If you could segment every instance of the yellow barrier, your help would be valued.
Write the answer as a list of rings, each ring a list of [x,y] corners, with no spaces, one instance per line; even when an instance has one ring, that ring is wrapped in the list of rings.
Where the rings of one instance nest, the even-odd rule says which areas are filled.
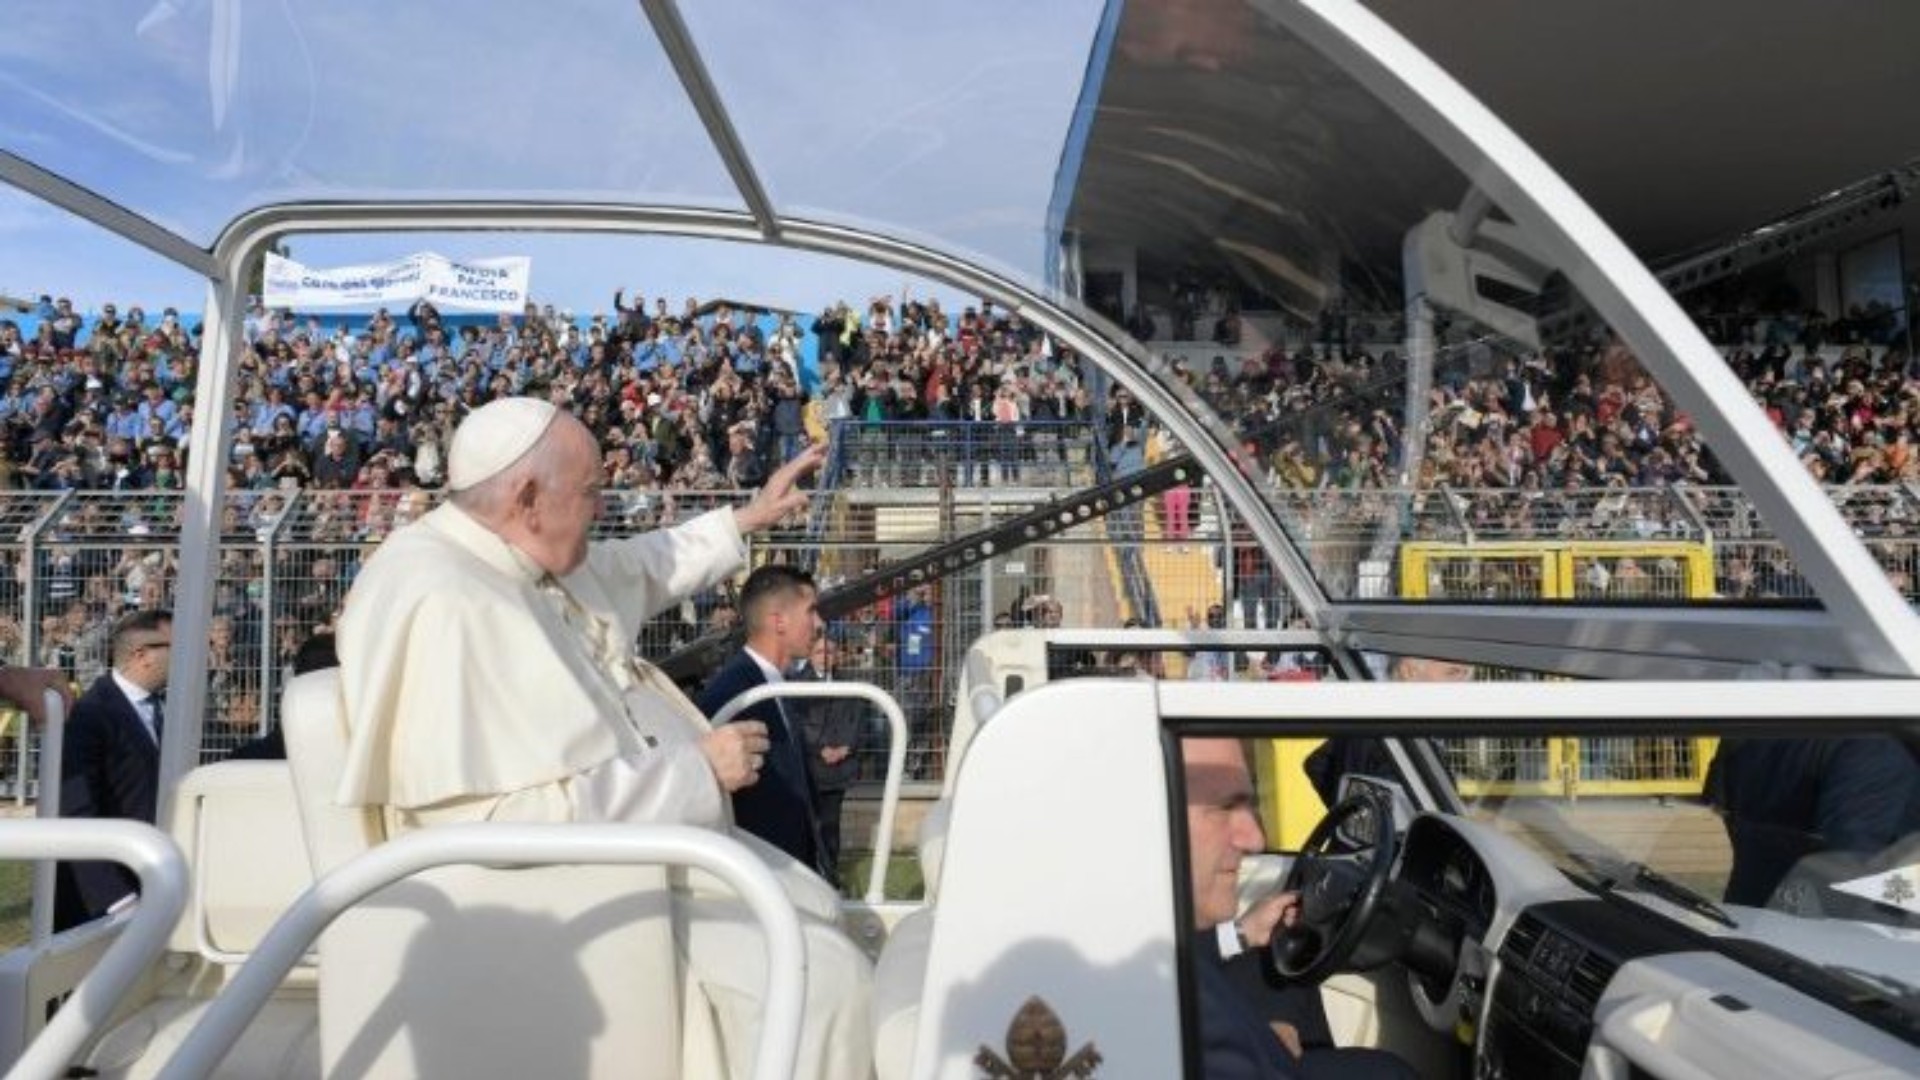
[[[1481,544],[1410,542],[1401,547],[1400,587],[1403,598],[1445,600],[1648,601],[1709,599],[1714,595],[1713,554],[1710,544],[1687,541],[1573,540]],[[1501,795],[1698,795],[1716,744],[1711,739],[1565,739],[1533,741],[1457,740],[1444,742],[1462,796]]]
[[[1327,812],[1304,772],[1304,760],[1324,740],[1291,738],[1260,740],[1256,745],[1256,773],[1262,822],[1270,849],[1298,851],[1312,829]]]
[[[1400,596],[1405,599],[1460,600],[1599,600],[1626,601],[1708,599],[1714,595],[1712,547],[1702,542],[1583,540],[1488,543],[1407,542],[1400,549]]]

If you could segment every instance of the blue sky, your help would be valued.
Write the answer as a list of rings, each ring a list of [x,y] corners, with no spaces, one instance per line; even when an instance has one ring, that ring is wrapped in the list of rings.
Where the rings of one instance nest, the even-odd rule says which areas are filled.
[[[741,200],[633,0],[555,0],[541,5],[463,0],[263,5],[231,0],[137,1],[53,6],[12,24],[0,43],[0,146],[57,171],[205,245],[243,208],[300,198],[500,196],[511,191],[564,199],[738,208]],[[685,5],[685,17],[763,181],[782,212],[924,240],[1034,281],[1044,260],[1046,211],[1101,0],[932,6],[908,12],[883,0],[798,5],[741,0]],[[617,285],[656,295],[730,295],[804,309],[901,290],[898,272],[744,246],[667,241],[491,235],[294,239],[294,257],[316,265],[373,262],[428,248],[454,256],[532,255],[535,296],[580,310],[603,308]],[[0,188],[0,292],[64,292],[89,309],[104,299],[200,308],[203,285],[157,258],[8,189]]]
[[[331,266],[383,261],[426,249],[458,258],[521,254],[532,257],[532,290],[537,300],[571,308],[578,314],[611,311],[612,290],[619,288],[653,299],[664,294],[675,311],[688,294],[703,300],[722,297],[811,312],[836,298],[860,306],[876,295],[935,297],[952,313],[973,299],[941,284],[852,260],[757,246],[680,238],[502,233],[295,236],[288,242],[293,258],[313,266]],[[70,296],[81,309],[96,310],[103,301],[197,311],[204,305],[205,285],[199,278],[164,259],[0,184],[0,294],[31,300],[43,292]]]

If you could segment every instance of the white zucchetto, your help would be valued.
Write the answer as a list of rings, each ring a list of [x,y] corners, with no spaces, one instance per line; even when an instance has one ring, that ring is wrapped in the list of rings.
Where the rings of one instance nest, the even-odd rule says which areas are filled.
[[[526,454],[539,440],[559,413],[558,408],[549,402],[530,397],[513,397],[495,400],[470,413],[455,430],[448,454],[447,472],[449,488],[454,491],[467,490],[503,472]]]

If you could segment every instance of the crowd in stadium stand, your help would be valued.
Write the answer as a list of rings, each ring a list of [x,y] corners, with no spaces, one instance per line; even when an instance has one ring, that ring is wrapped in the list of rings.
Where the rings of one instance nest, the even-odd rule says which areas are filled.
[[[1179,450],[1126,388],[1102,387],[1079,357],[1012,313],[983,302],[951,316],[935,300],[832,305],[813,317],[614,294],[609,311],[580,317],[545,304],[502,318],[444,318],[427,304],[352,320],[301,318],[255,306],[246,318],[229,487],[255,496],[230,505],[229,533],[262,532],[297,487],[314,513],[307,547],[271,553],[241,544],[227,550],[215,601],[208,745],[235,742],[256,731],[264,707],[262,667],[282,668],[309,634],[330,625],[367,545],[428,509],[444,477],[445,446],[463,412],[502,394],[536,394],[569,404],[601,441],[609,489],[669,493],[627,521],[641,529],[690,492],[747,488],[837,421],[923,421],[967,431],[998,472],[970,465],[949,474],[962,485],[1026,479],[1064,487],[1067,437],[1036,436],[1045,421],[1085,422],[1083,456],[1105,450],[1112,475],[1123,475]],[[1263,347],[1235,314],[1196,286],[1168,328],[1140,315],[1126,321],[1136,334],[1174,333],[1218,347],[1170,356],[1163,372],[1209,402],[1241,431],[1246,455],[1309,506],[1325,492],[1413,487],[1473,492],[1458,509],[1482,535],[1663,537],[1677,524],[1675,504],[1649,493],[1704,490],[1724,480],[1690,422],[1616,341],[1511,356],[1474,347],[1442,351],[1416,473],[1405,476],[1404,364],[1394,342],[1395,316],[1340,316]],[[180,490],[202,330],[176,312],[104,303],[84,317],[68,299],[45,298],[26,325],[0,320],[0,490],[137,492]],[[1920,381],[1879,317],[1842,320],[1722,319],[1729,361],[1813,473],[1832,484],[1890,484],[1920,479]],[[0,549],[0,619],[0,655],[19,661],[30,624],[41,661],[90,678],[104,663],[104,631],[116,612],[167,604],[174,556],[164,543],[141,544],[144,522],[84,501],[73,506],[33,553]],[[915,725],[914,772],[936,773],[941,593],[922,589],[858,611],[832,628],[847,677],[872,680],[898,693]],[[1775,550],[1740,550],[1737,525],[1723,535],[1714,588],[1723,596],[1779,596],[1792,572]],[[644,634],[648,654],[660,654],[738,617],[723,589],[661,616]],[[1280,586],[1255,544],[1241,536],[1225,569],[1241,599],[1278,617]],[[1022,590],[995,625],[1058,625],[1059,601]],[[1903,536],[1920,521],[1856,514],[1870,537]],[[400,489],[373,513],[345,492]],[[862,481],[927,483],[890,463]],[[1181,543],[1189,531],[1161,510],[1162,536]],[[1197,510],[1203,501],[1176,491],[1165,505]],[[34,611],[24,611],[21,582],[37,581]],[[1608,596],[1638,567],[1614,565]],[[1059,473],[1035,467],[1058,454]]]
[[[1144,463],[1152,418],[1122,390],[1096,403],[1079,359],[1012,314],[985,303],[951,318],[937,303],[876,298],[861,310],[839,302],[813,318],[763,317],[689,299],[680,307],[615,293],[610,311],[579,320],[549,305],[485,323],[445,320],[428,303],[358,321],[303,319],[257,306],[249,313],[229,478],[234,489],[437,487],[447,438],[462,412],[501,394],[536,394],[569,403],[602,441],[609,488],[724,489],[754,487],[771,468],[840,419],[964,421],[1007,425],[1003,455],[1017,456],[1014,423],[1097,419],[1120,474]],[[1436,487],[1529,491],[1723,481],[1689,421],[1618,342],[1439,364],[1418,474],[1403,475],[1402,363],[1391,347],[1240,347],[1236,312],[1206,316],[1222,349],[1204,368],[1176,359],[1170,370],[1237,423],[1276,481],[1291,488]],[[198,335],[171,308],[155,316],[108,302],[87,319],[66,299],[42,298],[31,337],[0,320],[0,488],[136,490],[182,488],[182,453],[192,414]],[[1842,321],[1713,318],[1741,342],[1728,357],[1816,477],[1838,483],[1896,483],[1916,477],[1920,412],[1903,350],[1863,342],[1888,340],[1887,320],[1866,313]],[[804,382],[797,361],[810,334],[818,341],[817,381]],[[1327,330],[1392,332],[1390,321],[1341,318]],[[1195,331],[1196,294],[1173,330]]]
[[[609,488],[748,489],[837,419],[1016,421],[1073,418],[1090,408],[1078,361],[1010,314],[985,303],[949,319],[937,302],[875,300],[861,312],[839,303],[809,322],[791,315],[759,320],[721,304],[681,306],[615,293],[611,311],[580,320],[549,305],[480,325],[449,320],[423,302],[397,317],[384,310],[358,323],[304,319],[256,306],[247,319],[229,479],[234,490],[282,487],[357,489],[439,485],[449,432],[466,410],[505,394],[537,394],[570,404],[602,441]],[[171,308],[152,319],[137,305],[121,314],[113,302],[84,319],[67,299],[43,298],[32,337],[0,321],[0,423],[4,423],[1,488],[49,490],[179,489],[186,431],[191,423],[199,327],[186,327]],[[807,334],[819,338],[818,382],[805,390],[796,362]]]
[[[837,421],[946,421],[991,432],[977,443],[1005,477],[1035,455],[1037,421],[1084,421],[1120,476],[1174,450],[1145,408],[1123,387],[1096,398],[1082,360],[1015,315],[986,302],[950,317],[937,302],[876,297],[861,309],[838,302],[812,318],[754,313],[688,299],[681,306],[615,292],[610,311],[585,317],[532,304],[518,317],[445,319],[429,305],[327,323],[255,306],[247,316],[229,478],[233,491],[437,488],[449,434],[464,411],[502,394],[536,394],[569,404],[602,442],[608,488],[647,491],[746,489]],[[1462,511],[1489,531],[1516,538],[1628,530],[1644,539],[1667,531],[1671,506],[1606,498],[1606,491],[1686,489],[1725,482],[1693,426],[1617,340],[1517,355],[1464,347],[1442,351],[1428,405],[1427,434],[1412,467],[1403,435],[1405,366],[1393,346],[1331,345],[1396,332],[1394,317],[1339,314],[1325,321],[1319,345],[1243,345],[1238,313],[1195,285],[1177,311],[1175,332],[1210,333],[1220,352],[1204,363],[1175,356],[1165,370],[1238,426],[1245,450],[1281,489],[1448,488],[1475,494]],[[180,489],[200,333],[170,308],[156,316],[109,302],[84,318],[68,298],[43,297],[28,335],[0,320],[0,488],[124,491]],[[1884,312],[1861,312],[1844,320],[1715,316],[1711,323],[1736,339],[1727,358],[1816,477],[1837,484],[1893,484],[1920,478],[1920,386]],[[327,521],[332,538],[367,541],[425,509],[424,500],[376,519]],[[959,471],[960,484],[988,482],[986,468]],[[811,379],[797,362],[809,345],[818,352]],[[1155,332],[1150,316],[1127,319],[1137,333]],[[1573,492],[1600,493],[1575,509]]]

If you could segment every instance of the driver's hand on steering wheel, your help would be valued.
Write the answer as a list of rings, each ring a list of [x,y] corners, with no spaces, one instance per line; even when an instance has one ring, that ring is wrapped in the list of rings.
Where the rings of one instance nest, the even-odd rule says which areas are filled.
[[[1250,948],[1264,949],[1270,944],[1276,927],[1283,925],[1293,926],[1300,916],[1300,898],[1297,892],[1288,891],[1273,894],[1253,904],[1237,921],[1238,931]]]

